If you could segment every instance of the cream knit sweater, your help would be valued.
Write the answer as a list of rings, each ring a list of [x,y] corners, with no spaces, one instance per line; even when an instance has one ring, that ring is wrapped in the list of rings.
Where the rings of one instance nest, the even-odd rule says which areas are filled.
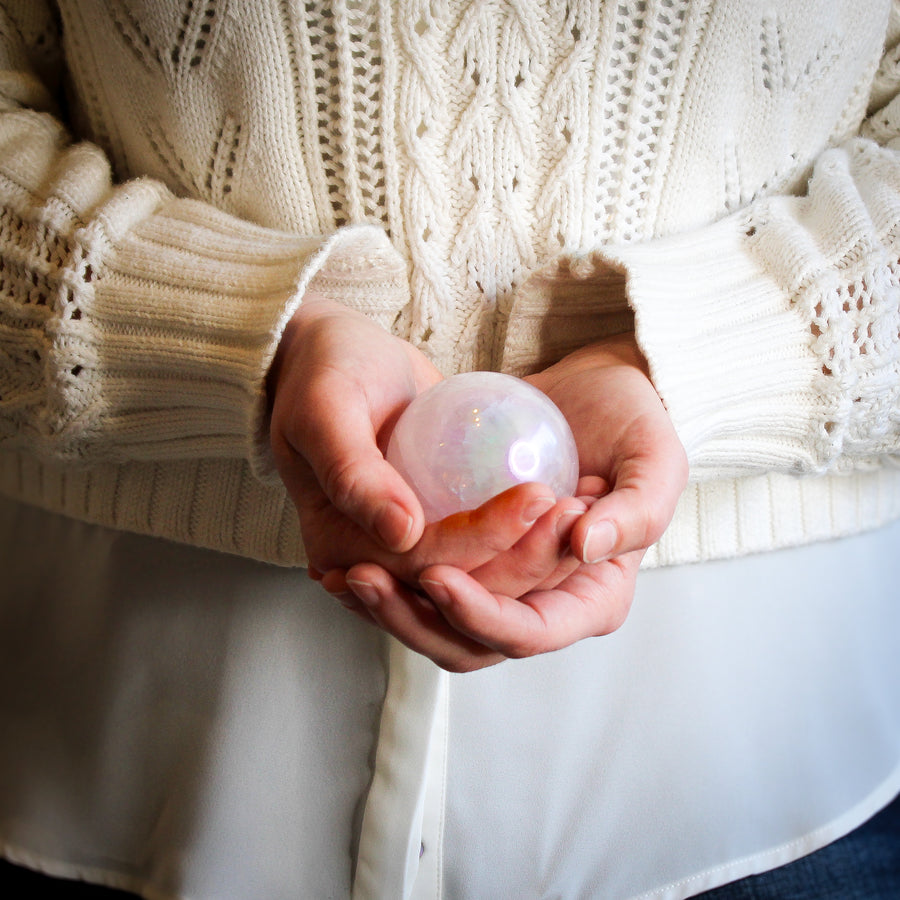
[[[57,11],[36,0],[5,0],[0,21],[0,491],[76,517],[285,564],[304,561],[296,519],[267,459],[263,381],[284,324],[312,283],[425,349],[445,373],[478,367],[526,373],[591,340],[635,326],[657,386],[688,450],[694,475],[670,529],[646,559],[649,565],[708,559],[800,543],[874,527],[900,514],[900,158],[900,49],[888,0],[531,2],[432,0],[310,2],[210,0],[60,0]]]

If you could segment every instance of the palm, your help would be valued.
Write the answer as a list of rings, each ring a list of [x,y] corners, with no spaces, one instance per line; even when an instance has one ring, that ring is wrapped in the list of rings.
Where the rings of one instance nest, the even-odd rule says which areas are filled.
[[[684,450],[646,372],[646,366],[631,335],[614,338],[579,351],[529,379],[555,401],[571,425],[578,446],[582,474],[601,478],[605,489],[586,520],[578,524],[573,535],[573,549],[582,560],[593,558],[584,548],[587,529],[600,518],[617,523],[620,531],[627,530],[629,535],[620,535],[622,547],[645,548],[660,536],[674,511],[674,504],[687,480],[687,463]]]

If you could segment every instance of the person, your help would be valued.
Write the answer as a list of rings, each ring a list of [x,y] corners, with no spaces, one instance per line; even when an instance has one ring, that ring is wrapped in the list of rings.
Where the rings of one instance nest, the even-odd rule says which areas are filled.
[[[757,4],[662,0],[637,3],[261,2],[5,2],[2,15],[0,374],[0,517],[4,560],[0,836],[8,860],[153,897],[688,897],[814,853],[888,806],[900,789],[898,572],[900,332],[897,62],[900,10],[884,0]],[[381,455],[392,424],[410,399],[448,373],[496,368],[528,379],[558,404],[575,432],[582,476],[574,498],[555,498],[540,484],[522,485],[470,512],[427,525],[415,495]]]

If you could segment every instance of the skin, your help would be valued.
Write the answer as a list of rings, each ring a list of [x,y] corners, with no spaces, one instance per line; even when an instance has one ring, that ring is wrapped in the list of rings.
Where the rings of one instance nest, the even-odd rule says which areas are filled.
[[[581,474],[576,497],[556,500],[546,485],[519,485],[478,508],[428,525],[414,493],[382,456],[391,427],[412,398],[442,378],[422,353],[349,308],[309,294],[285,331],[269,379],[272,445],[276,466],[297,509],[312,574],[350,610],[451,671],[461,672],[565,647],[583,638],[611,633],[626,620],[642,555],[663,534],[687,481],[687,458],[653,385],[633,334],[620,335],[583,348],[527,379],[553,399],[568,420],[578,444]]]

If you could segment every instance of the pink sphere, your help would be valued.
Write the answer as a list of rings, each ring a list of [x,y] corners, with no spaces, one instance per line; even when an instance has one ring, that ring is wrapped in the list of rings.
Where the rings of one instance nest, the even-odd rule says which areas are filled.
[[[476,508],[490,498],[519,483],[540,482],[550,487],[558,498],[573,495],[580,470],[574,437],[563,415],[546,395],[519,378],[492,372],[475,372],[449,377],[416,397],[398,419],[387,448],[386,458],[415,490],[431,523],[459,511]]]

